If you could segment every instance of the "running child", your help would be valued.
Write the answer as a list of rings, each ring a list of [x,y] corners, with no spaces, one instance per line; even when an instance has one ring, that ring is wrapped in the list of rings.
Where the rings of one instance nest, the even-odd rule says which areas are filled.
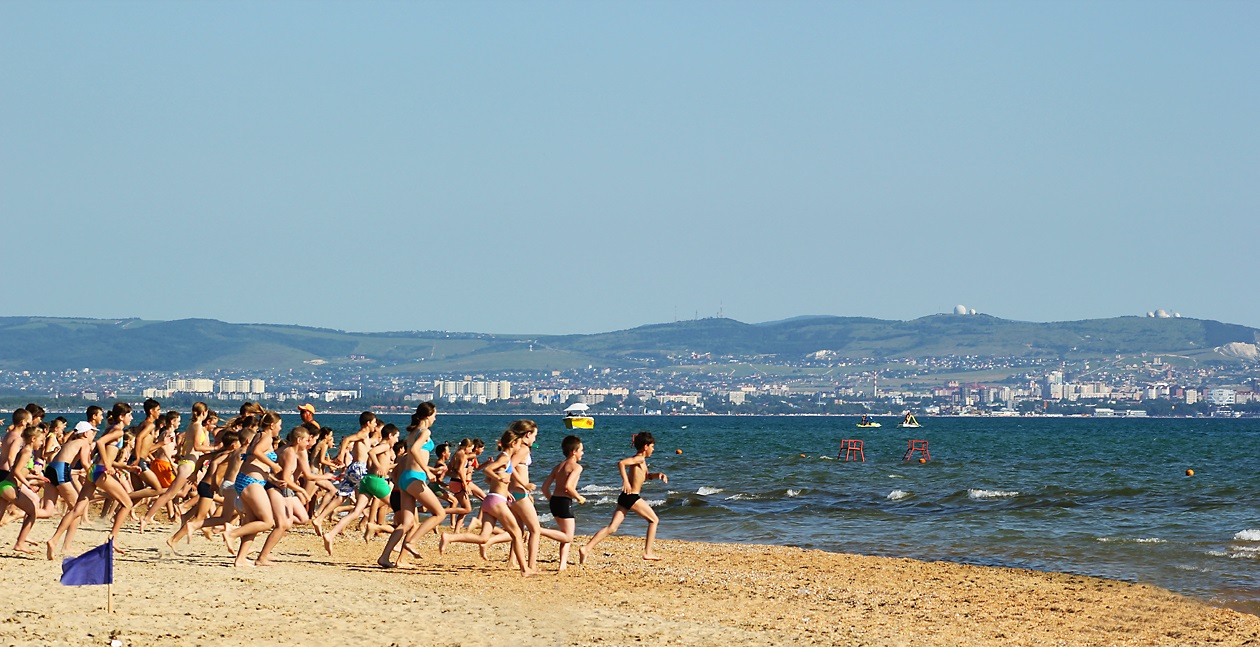
[[[659,519],[648,503],[640,497],[641,488],[646,480],[659,479],[664,483],[668,483],[667,475],[661,472],[650,472],[646,460],[653,455],[655,442],[651,433],[644,431],[634,435],[635,455],[619,461],[618,465],[622,479],[622,490],[617,499],[617,505],[610,524],[598,531],[586,545],[579,549],[579,563],[584,565],[590,555],[590,550],[608,536],[615,533],[629,512],[636,513],[648,522],[643,560],[656,561],[662,559],[652,551]]]
[[[570,548],[576,529],[576,522],[572,507],[575,500],[581,506],[587,501],[576,488],[583,468],[580,462],[584,454],[584,447],[580,438],[575,435],[565,436],[562,442],[562,449],[565,459],[555,467],[541,485],[542,492],[549,502],[549,508],[555,522],[564,536],[559,548],[559,571],[566,570]]]

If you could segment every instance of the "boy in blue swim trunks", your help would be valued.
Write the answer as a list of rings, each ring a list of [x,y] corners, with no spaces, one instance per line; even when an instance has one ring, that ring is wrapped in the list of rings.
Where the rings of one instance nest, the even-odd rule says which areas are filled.
[[[630,512],[636,513],[648,522],[643,560],[656,561],[661,559],[652,549],[659,519],[648,503],[640,497],[641,488],[646,480],[659,479],[664,483],[668,483],[667,475],[662,472],[649,472],[646,460],[654,453],[654,439],[651,433],[644,431],[635,435],[633,442],[637,451],[634,456],[619,461],[618,465],[623,481],[622,492],[618,497],[617,506],[609,525],[598,531],[586,545],[579,549],[579,564],[585,564],[591,549],[608,536],[616,532],[626,515]]]

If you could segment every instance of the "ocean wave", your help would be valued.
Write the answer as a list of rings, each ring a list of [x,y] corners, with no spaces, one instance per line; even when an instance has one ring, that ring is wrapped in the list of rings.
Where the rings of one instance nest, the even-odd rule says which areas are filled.
[[[725,500],[753,500],[757,498],[757,495],[751,494],[739,493],[734,495],[726,497]]]
[[[592,484],[582,487],[581,492],[587,492],[594,493],[619,491],[622,489],[617,486],[604,486]]]
[[[903,499],[907,497],[911,496],[911,493],[903,490],[897,489],[899,490],[894,490],[888,494],[886,498],[894,501]]]
[[[1260,541],[1260,530],[1254,529],[1247,529],[1234,534],[1233,539],[1237,541]]]
[[[655,507],[663,505],[667,502],[666,499],[661,499],[659,500],[646,500],[649,505]]]
[[[1021,494],[1017,491],[986,490],[982,489],[968,489],[968,497],[972,499],[980,499],[1003,498],[1014,497]]]
[[[837,460],[837,458],[832,456],[831,456],[821,455],[823,456],[819,456],[820,459],[827,460]]]
[[[905,478],[905,477],[901,475],[891,474],[887,476],[889,477],[888,478],[900,479]]]
[[[790,497],[794,497],[798,496],[802,493],[802,489],[786,489],[786,496]]]
[[[724,489],[720,488],[706,486],[702,486],[697,490],[696,494],[702,496],[708,496],[714,494],[720,493],[724,491]]]
[[[549,513],[544,513],[538,517],[539,522],[549,522],[554,520],[554,516]]]
[[[1096,541],[1103,543],[1167,543],[1167,540],[1156,538],[1126,538],[1104,537],[1097,537]]]

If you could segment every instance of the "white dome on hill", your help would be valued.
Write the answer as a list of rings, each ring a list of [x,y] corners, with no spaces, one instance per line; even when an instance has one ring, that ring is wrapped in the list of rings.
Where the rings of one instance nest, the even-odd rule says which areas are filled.
[[[966,315],[968,312],[967,308],[963,305],[959,305],[955,306],[953,313],[956,315]]]

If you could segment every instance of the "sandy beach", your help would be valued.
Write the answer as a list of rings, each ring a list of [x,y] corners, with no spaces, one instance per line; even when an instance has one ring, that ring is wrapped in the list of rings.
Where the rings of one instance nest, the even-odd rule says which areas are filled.
[[[105,613],[106,588],[59,586],[60,562],[7,552],[18,529],[14,522],[0,529],[0,587],[10,592],[11,614],[0,625],[2,644],[31,644],[226,645],[263,641],[279,644],[480,645],[791,645],[1260,645],[1260,617],[1214,607],[1153,587],[1072,575],[838,554],[772,546],[658,542],[664,562],[641,561],[641,536],[616,536],[600,546],[587,565],[556,574],[556,544],[543,543],[539,577],[524,579],[504,565],[505,546],[494,547],[490,562],[482,562],[474,545],[454,545],[440,557],[432,534],[423,542],[425,559],[388,572],[372,565],[383,543],[344,536],[331,559],[309,528],[292,534],[279,546],[275,567],[235,569],[221,544],[197,537],[176,556],[164,550],[170,527],[160,524],[141,536],[132,526],[119,537],[128,552],[116,560],[112,616]],[[104,542],[107,533],[99,524],[81,531],[75,547],[81,551]],[[41,521],[33,537],[41,540],[52,528]]]

